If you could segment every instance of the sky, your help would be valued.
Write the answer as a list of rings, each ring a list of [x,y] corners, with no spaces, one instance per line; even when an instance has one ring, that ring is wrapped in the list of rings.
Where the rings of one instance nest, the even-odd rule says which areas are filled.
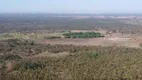
[[[0,0],[0,13],[142,13],[142,0]]]

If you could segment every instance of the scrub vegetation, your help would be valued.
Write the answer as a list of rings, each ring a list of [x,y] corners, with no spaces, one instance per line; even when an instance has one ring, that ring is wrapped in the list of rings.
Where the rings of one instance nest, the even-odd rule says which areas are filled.
[[[118,18],[106,18],[104,19],[100,18],[96,18],[92,14],[90,18],[77,18],[78,15],[85,16],[78,13],[75,17],[74,14],[67,15],[63,14],[53,14],[55,15],[50,14],[46,15],[47,14],[21,14],[19,15],[14,13],[10,15],[8,14],[0,14],[0,80],[142,80],[142,51],[141,46],[142,48],[141,37],[142,31],[141,26],[142,20],[139,18],[130,19]],[[118,40],[109,40],[109,37],[113,39],[118,36],[124,38],[129,35],[129,37],[134,36],[131,40],[126,41]],[[120,46],[125,43],[130,44],[136,41],[136,45],[141,47],[132,47],[134,48]],[[76,31],[81,30],[79,31],[87,30],[84,32],[73,32],[73,30]],[[83,45],[87,42],[91,45]],[[91,43],[96,43],[97,45],[96,47]],[[118,15],[114,15],[115,17],[120,16]],[[110,45],[112,41],[114,44]],[[107,40],[103,42],[101,40]],[[69,44],[65,44],[66,41]],[[64,44],[58,44],[62,42]],[[79,45],[76,44],[79,43]]]

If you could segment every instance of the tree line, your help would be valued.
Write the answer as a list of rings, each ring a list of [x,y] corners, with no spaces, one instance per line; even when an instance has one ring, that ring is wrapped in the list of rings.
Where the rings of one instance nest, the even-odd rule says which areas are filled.
[[[91,38],[100,37],[104,37],[104,35],[98,32],[71,32],[69,33],[65,33],[62,35],[66,38]]]

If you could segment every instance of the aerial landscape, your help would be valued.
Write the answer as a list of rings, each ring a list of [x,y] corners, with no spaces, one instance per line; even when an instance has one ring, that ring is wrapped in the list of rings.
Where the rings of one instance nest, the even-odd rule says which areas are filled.
[[[79,2],[74,0],[69,2],[64,0],[60,2],[53,0],[53,2],[48,0],[34,1],[32,0],[28,2],[15,0],[14,2],[8,2],[7,0],[2,3],[7,4],[13,3],[13,7],[9,6],[6,7],[0,3],[0,80],[142,80],[142,12],[136,12],[140,10],[141,1],[137,0],[134,2],[128,2],[128,0],[124,1],[124,3],[117,1],[112,2],[111,6],[106,6],[110,4],[111,0],[107,2],[103,0],[97,1],[99,5],[103,4],[105,6],[98,8],[96,3],[90,4],[94,2],[86,1]],[[91,5],[91,7],[83,7],[85,6],[81,4],[87,4],[88,2],[88,6]],[[138,5],[134,8],[130,7],[131,4]],[[120,9],[117,9],[116,4],[119,4]],[[123,6],[127,3],[128,4],[129,8]],[[50,12],[43,12],[47,9]],[[53,6],[56,2],[57,7]],[[121,4],[124,8],[120,7],[120,3]],[[80,2],[80,6],[76,5]],[[51,2],[49,4],[44,2]],[[67,6],[67,7],[61,5],[63,4]],[[21,12],[26,10],[28,12]],[[92,11],[96,9],[96,12]],[[84,10],[83,12],[79,10]],[[87,11],[92,10],[89,12]],[[36,5],[39,4],[39,6]]]

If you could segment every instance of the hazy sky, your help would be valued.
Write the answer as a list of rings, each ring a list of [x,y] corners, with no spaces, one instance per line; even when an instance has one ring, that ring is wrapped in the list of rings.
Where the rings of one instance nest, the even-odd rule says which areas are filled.
[[[0,13],[8,12],[8,13],[18,12],[22,12],[45,13],[50,12],[57,13],[55,12],[62,13],[142,13],[142,0],[0,0]]]

